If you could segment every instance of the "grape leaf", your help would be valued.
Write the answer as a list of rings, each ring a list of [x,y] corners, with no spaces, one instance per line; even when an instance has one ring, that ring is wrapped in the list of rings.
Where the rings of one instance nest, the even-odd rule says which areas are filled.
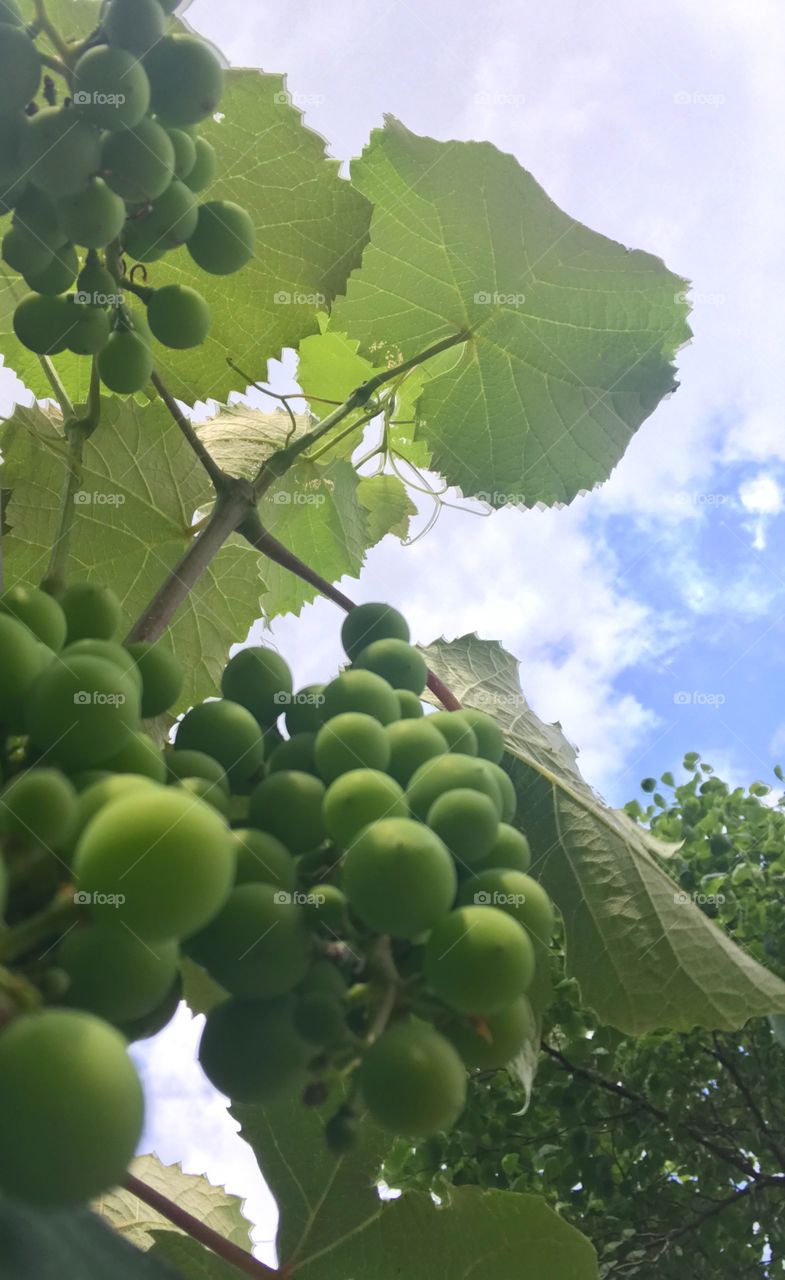
[[[103,401],[101,426],[87,442],[69,563],[72,577],[110,584],[121,600],[124,626],[131,625],[189,544],[191,520],[204,492],[204,479],[190,449],[160,401],[145,405],[110,397]],[[12,490],[6,516],[11,531],[3,540],[8,580],[37,581],[44,573],[56,529],[66,460],[60,415],[35,407],[19,409],[0,429],[3,487]],[[175,652],[187,678],[180,706],[214,693],[230,646],[245,636],[259,613],[259,599],[263,591],[259,555],[234,536],[215,558],[173,620],[164,642]]]
[[[178,1274],[169,1266],[136,1249],[109,1229],[98,1217],[86,1210],[42,1213],[0,1202],[0,1240],[2,1247],[0,1270],[3,1280],[96,1280],[178,1280]]]
[[[218,415],[196,426],[197,434],[218,464],[229,474],[252,479],[266,460],[275,452],[302,435],[311,428],[312,420],[309,414],[295,414],[294,427],[290,416],[282,409],[266,413],[240,404],[222,407]]]
[[[562,212],[517,161],[486,143],[442,142],[414,135],[390,117],[352,168],[352,181],[373,203],[370,244],[333,313],[333,327],[360,341],[360,352],[383,364],[413,357],[435,343],[468,331],[470,339],[454,351],[448,376],[443,362],[426,382],[418,406],[417,436],[430,446],[435,469],[451,484],[494,505],[564,503],[608,478],[637,428],[674,386],[673,355],[689,336],[683,282],[652,255],[628,249],[592,231]]]
[[[227,993],[203,968],[188,957],[183,956],[180,961],[180,969],[183,985],[182,996],[194,1014],[208,1013],[213,1007],[227,998]]]
[[[386,474],[360,478],[357,488],[357,496],[368,513],[367,519],[369,546],[374,546],[389,532],[404,540],[408,534],[410,517],[417,515],[417,509],[408,496],[405,486],[397,476]]]
[[[753,1016],[785,1012],[785,984],[734,943],[684,895],[655,860],[661,844],[623,812],[607,808],[579,775],[575,754],[558,726],[545,724],[534,715],[520,690],[517,661],[496,643],[465,636],[451,643],[441,639],[424,649],[426,659],[462,702],[493,714],[505,733],[511,773],[519,796],[519,820],[532,846],[535,871],[563,914],[568,968],[579,982],[583,998],[603,1022],[632,1035],[663,1028],[686,1031],[696,1025],[719,1030],[737,1030]]]
[[[149,1255],[153,1259],[177,1268],[177,1273],[185,1280],[238,1280],[239,1273],[236,1267],[210,1251],[195,1240],[185,1235],[163,1231],[153,1231],[154,1245]]]

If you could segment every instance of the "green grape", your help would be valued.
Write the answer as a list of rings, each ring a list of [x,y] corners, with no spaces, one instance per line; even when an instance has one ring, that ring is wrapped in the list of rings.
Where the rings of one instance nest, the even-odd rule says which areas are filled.
[[[108,803],[93,817],[79,839],[74,860],[75,879],[81,892],[103,895],[123,894],[125,900],[112,911],[112,927],[125,925],[146,941],[180,939],[205,926],[223,907],[235,876],[235,849],[224,821],[209,805],[171,787],[148,790],[141,805],[135,793]]]
[[[27,32],[20,27],[3,24],[0,28],[0,112],[7,114],[25,107],[36,95],[41,77],[41,56]]]
[[[478,755],[498,765],[504,755],[504,737],[500,728],[490,715],[484,712],[470,708],[463,708],[460,713],[463,720],[468,723],[475,734],[478,745]]]
[[[307,972],[310,963],[311,939],[306,929],[301,908],[291,901],[291,894],[272,885],[258,882],[243,884],[233,889],[223,907],[204,929],[187,939],[184,949],[221,985],[234,996],[241,998],[268,998],[283,994],[298,984]]]
[[[127,202],[139,204],[155,199],[162,194],[173,178],[174,170],[174,146],[164,128],[146,116],[136,127],[107,135],[103,144],[100,168],[107,185]]]
[[[154,46],[149,45],[144,61],[151,85],[151,105],[155,114],[169,125],[178,126],[194,124],[215,113],[224,89],[224,70],[206,42],[190,35],[176,34],[158,41]]]
[[[79,191],[101,170],[101,145],[99,132],[69,107],[46,107],[32,117],[24,135],[23,155],[27,165],[30,180],[52,200]]]
[[[296,1093],[304,1076],[305,1064],[312,1051],[297,1033],[293,1023],[294,1001],[284,996],[270,1001],[254,1000],[248,1001],[228,1000],[218,1005],[208,1014],[199,1049],[199,1062],[206,1076],[216,1089],[237,1102],[266,1102],[283,1094]]]
[[[321,844],[326,837],[322,809],[325,792],[323,783],[312,775],[296,771],[286,771],[271,774],[255,788],[250,797],[249,818],[250,824],[274,835],[295,854],[306,852]]]
[[[28,628],[45,644],[57,653],[61,650],[65,642],[67,624],[64,613],[54,597],[40,589],[23,583],[18,583],[0,593],[0,614],[11,615]]]
[[[526,931],[504,911],[488,905],[463,906],[445,916],[435,925],[426,943],[424,968],[429,984],[438,997],[457,1012],[472,1014],[490,1014],[502,1009],[527,990],[534,976],[535,959],[532,944]]]
[[[387,604],[379,603],[366,603],[356,607],[348,613],[341,630],[341,639],[345,653],[353,661],[365,647],[381,639],[396,639],[406,642],[411,638],[407,622],[399,612]]]
[[[455,1047],[467,1067],[489,1070],[502,1068],[520,1052],[528,1040],[534,1037],[536,1026],[530,1002],[525,996],[521,996],[500,1010],[486,1017],[479,1028],[468,1020],[456,1020],[442,1028],[443,1032]]]
[[[0,1042],[0,1182],[2,1193],[38,1208],[53,1209],[79,1205],[121,1183],[142,1131],[143,1092],[121,1034],[90,1014],[68,1010],[51,1009],[19,1017],[4,1029]]]
[[[109,317],[103,309],[67,299],[69,322],[67,333],[67,345],[69,350],[79,355],[95,355],[105,347],[110,335],[110,324]]]
[[[150,380],[154,367],[153,357],[148,344],[138,333],[128,330],[116,330],[111,333],[107,342],[98,357],[98,371],[102,382],[110,390],[121,395],[132,394],[141,390]]]
[[[149,1013],[139,1018],[119,1024],[118,1028],[129,1043],[150,1038],[156,1035],[167,1026],[179,1008],[183,993],[182,978],[178,972],[169,991],[160,1003]]]
[[[69,645],[84,638],[110,640],[119,628],[121,617],[121,607],[117,596],[109,587],[83,582],[76,582],[67,587],[60,600],[67,621],[67,641]]]
[[[387,726],[385,730],[390,744],[390,758],[387,769],[390,774],[404,788],[418,768],[428,761],[447,752],[447,745],[443,736],[430,722],[433,716],[421,720],[403,719]]]
[[[118,750],[138,724],[139,706],[137,694],[132,684],[114,664],[89,656],[77,656],[48,666],[37,679],[28,697],[27,712],[28,729],[34,745],[47,754],[49,762],[74,770],[101,763]]]
[[[29,186],[17,201],[12,220],[12,226],[26,233],[37,241],[44,244],[51,250],[61,248],[67,241],[67,236],[60,223],[56,204],[43,192],[33,186]]]
[[[69,643],[63,653],[63,657],[69,660],[73,657],[82,656],[98,657],[110,662],[121,670],[134,686],[141,700],[142,684],[138,669],[128,651],[120,644],[113,641],[86,637]]]
[[[58,218],[69,240],[82,247],[98,249],[107,245],[118,236],[124,224],[126,215],[124,201],[100,178],[95,178],[81,190],[60,198],[57,203]]]
[[[138,59],[125,49],[99,46],[87,51],[78,61],[74,69],[74,103],[83,118],[98,128],[113,131],[135,126],[146,115],[150,102],[150,85],[145,71]]]
[[[228,201],[209,201],[200,206],[197,227],[187,244],[188,252],[197,265],[210,274],[223,275],[234,273],[242,268],[253,256],[255,244],[255,228],[250,215],[235,203]]]
[[[393,779],[382,772],[366,768],[347,771],[330,784],[324,799],[324,820],[327,833],[339,848],[346,849],[365,827],[385,817],[409,817],[408,805],[402,789]]]
[[[332,782],[342,774],[362,768],[376,770],[385,770],[390,760],[390,745],[383,726],[374,717],[358,712],[347,712],[335,716],[322,726],[316,735],[314,753],[317,772],[326,783]]]
[[[0,6],[0,24],[23,28],[25,25],[24,21],[19,11],[17,0],[3,0],[2,8]]]
[[[339,999],[343,998],[347,989],[346,981],[338,968],[331,961],[322,958],[317,960],[312,964],[304,978],[297,988],[298,995],[313,992],[319,992],[331,994]]]
[[[434,925],[449,911],[455,896],[457,880],[453,861],[443,843],[426,827],[407,818],[390,817],[379,820],[363,830],[355,839],[344,860],[342,886],[356,915],[370,928],[380,933],[389,933],[396,937],[413,938]]]
[[[31,631],[15,618],[7,614],[0,614],[0,721],[11,730],[19,732],[25,730],[26,703],[32,690],[54,656],[50,650],[38,640]]]
[[[290,737],[307,732],[316,733],[322,724],[323,684],[313,684],[304,687],[292,695],[286,706],[284,721]]]
[[[407,689],[419,696],[425,688],[427,677],[427,666],[423,657],[415,647],[402,640],[392,639],[375,640],[363,649],[354,660],[354,667],[375,672],[396,689]]]
[[[481,762],[485,768],[487,774],[498,790],[501,807],[501,820],[506,823],[512,823],[517,811],[517,794],[512,780],[507,772],[500,766],[484,758]]]
[[[195,229],[198,218],[198,206],[194,196],[181,180],[174,179],[162,194],[148,207],[128,220],[124,234],[124,243],[132,256],[151,259],[158,256],[160,251],[175,249],[187,241]]]
[[[146,55],[163,37],[165,28],[164,15],[158,0],[111,0],[108,9],[102,21],[103,30],[109,45],[116,46],[140,57]]]
[[[195,141],[195,160],[193,166],[184,178],[187,186],[194,192],[199,192],[212,185],[216,175],[217,167],[217,158],[214,148],[205,138],[197,137]]]
[[[407,689],[396,689],[395,691],[399,701],[401,719],[411,719],[415,720],[423,717],[424,711],[422,703],[418,695]]]
[[[32,235],[23,227],[14,225],[4,236],[2,242],[2,258],[11,269],[24,276],[37,274],[46,270],[53,262],[53,250],[49,245]]]
[[[300,1036],[310,1045],[329,1047],[335,1046],[347,1038],[348,1031],[344,1010],[340,1001],[334,995],[322,992],[307,992],[298,997],[294,1010],[294,1025]]]
[[[70,779],[77,792],[80,793],[96,783],[112,776],[107,769],[86,769],[70,774]]]
[[[327,882],[314,884],[309,890],[303,905],[303,912],[307,927],[316,933],[326,937],[336,938],[345,934],[347,922],[347,898],[337,886]]]
[[[77,278],[77,291],[84,296],[80,299],[93,305],[107,305],[117,297],[118,287],[114,277],[108,269],[102,265],[95,251],[89,251],[84,265]]]
[[[72,286],[79,268],[79,261],[77,253],[73,245],[69,243],[54,251],[51,261],[47,267],[39,273],[25,275],[25,282],[34,293],[56,296],[64,292]]]
[[[236,884],[261,883],[272,885],[290,893],[294,892],[297,878],[297,866],[294,859],[282,842],[269,833],[249,828],[242,828],[233,830],[232,835],[236,843]]]
[[[162,751],[145,732],[137,731],[129,737],[118,752],[107,758],[105,762],[106,768],[114,773],[126,773],[148,777],[154,781],[163,784],[166,780],[167,772]]]
[[[67,841],[76,813],[76,793],[70,782],[57,770],[45,768],[35,768],[14,776],[0,794],[0,823],[5,834],[17,837],[24,841],[37,843],[51,850],[58,849]]]
[[[356,1117],[342,1109],[327,1121],[325,1128],[325,1138],[328,1149],[334,1154],[339,1156],[347,1154],[356,1147],[359,1139],[359,1125]]]
[[[0,113],[0,213],[5,213],[15,206],[29,188],[26,164],[24,158],[24,143],[30,120],[23,112],[6,115]]]
[[[201,777],[184,777],[177,782],[176,786],[196,798],[203,800],[225,818],[228,822],[232,815],[231,799],[221,788]]]
[[[168,127],[167,131],[175,149],[175,164],[174,171],[176,179],[184,180],[193,169],[196,162],[196,146],[197,140],[181,129]]]
[[[110,774],[106,772],[91,782],[86,775],[81,775],[85,780],[85,784],[77,798],[76,810],[69,847],[72,851],[82,833],[95,815],[107,805],[115,800],[124,798],[142,789],[149,788],[155,785],[150,779],[141,775]],[[76,785],[76,778],[72,778],[72,782]]]
[[[170,749],[165,752],[164,757],[170,782],[175,782],[185,778],[200,777],[218,787],[229,795],[229,781],[223,768],[216,759],[201,751],[181,749],[176,750]]]
[[[141,641],[129,644],[126,649],[133,659],[142,680],[142,692],[141,711],[143,718],[155,717],[170,708],[179,698],[184,682],[184,675],[182,667],[173,654],[161,644]]]
[[[151,263],[158,261],[166,255],[167,247],[163,236],[147,226],[147,211],[153,206],[149,205],[136,212],[126,220],[122,233],[123,253],[137,262]]]
[[[28,294],[16,307],[13,317],[13,326],[16,336],[25,347],[39,355],[54,355],[64,350],[69,319],[69,311],[63,298]]]
[[[523,872],[528,871],[531,861],[531,853],[528,841],[524,835],[516,829],[506,823],[502,822],[498,826],[496,839],[487,859],[488,866],[495,868],[507,868]]]
[[[372,716],[385,725],[398,719],[399,704],[395,693],[383,679],[372,672],[349,669],[325,686],[323,693],[322,717],[324,722],[346,712],[357,712]]]
[[[70,978],[65,1000],[71,1008],[78,1008],[113,1022],[120,1023],[143,1017],[156,1008],[169,992],[176,978],[179,961],[179,949],[175,942],[160,942],[151,947],[129,932],[91,924],[68,932],[58,947],[54,962]]]
[[[365,1054],[359,1073],[361,1094],[372,1118],[384,1128],[402,1136],[425,1137],[449,1128],[454,1124],[464,1107],[466,1095],[466,1071],[458,1054],[449,1041],[430,1026],[415,1020],[407,1020],[390,1026]]]
[[[435,800],[427,814],[427,824],[441,839],[456,859],[466,866],[472,867],[487,860],[496,838],[499,823],[497,806],[491,798],[477,791],[466,788],[457,788],[444,793]]]
[[[542,886],[528,874],[510,869],[494,867],[482,870],[464,882],[459,893],[459,903],[483,903],[490,904],[511,916],[534,937],[545,945],[549,945],[555,928],[555,917],[552,903]]]
[[[291,770],[309,773],[316,773],[314,749],[316,737],[315,733],[300,733],[280,743],[272,752],[268,761],[268,772],[287,771]]]
[[[264,757],[264,741],[259,726],[250,712],[239,704],[226,699],[203,703],[190,709],[177,726],[175,748],[202,751],[214,757],[224,768],[233,791],[247,784],[261,771]]]
[[[206,300],[195,290],[186,285],[171,284],[155,290],[147,306],[147,318],[153,335],[166,346],[176,349],[186,349],[200,345],[206,340],[210,327],[210,310]]]
[[[283,706],[287,704],[293,688],[291,671],[283,659],[271,649],[261,646],[253,646],[241,650],[230,659],[224,670],[221,681],[221,689],[223,696],[236,702],[247,708],[262,725],[272,724],[278,716]]]
[[[413,815],[424,822],[433,803],[443,793],[459,788],[467,788],[478,791],[488,796],[501,808],[497,785],[485,768],[485,763],[472,757],[455,753],[448,753],[427,761],[414,772],[407,787],[407,796]]]
[[[466,756],[479,756],[478,743],[474,731],[462,712],[438,711],[428,716],[428,722],[441,733],[447,745],[448,750]]]

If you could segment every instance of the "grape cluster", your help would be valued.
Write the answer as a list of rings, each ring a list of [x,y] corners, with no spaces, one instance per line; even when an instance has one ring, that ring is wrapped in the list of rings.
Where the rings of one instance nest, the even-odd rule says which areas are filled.
[[[452,1126],[464,1104],[468,1068],[500,1068],[517,1054],[531,1032],[533,1015],[526,994],[536,969],[534,939],[549,942],[555,921],[549,897],[529,874],[528,841],[514,826],[516,791],[502,766],[503,738],[492,718],[478,711],[423,713],[426,666],[401,615],[386,605],[361,605],[348,614],[342,636],[349,663],[331,682],[295,691],[290,668],[270,647],[245,647],[226,663],[218,697],[194,706],[175,724],[172,744],[160,749],[140,724],[177,704],[183,673],[162,644],[118,643],[119,606],[111,590],[76,582],[57,598],[20,583],[0,595],[0,719],[4,781],[0,800],[0,1133],[0,1191],[43,1206],[80,1202],[119,1181],[141,1131],[143,1096],[125,1045],[165,1027],[179,1003],[181,954],[203,967],[225,994],[207,1016],[198,1056],[209,1081],[234,1100],[254,1103],[292,1094],[326,1110],[326,1142],[338,1152],[352,1145],[363,1110],[396,1135],[426,1136]]]
[[[172,283],[156,289],[139,285],[124,275],[126,262],[152,263],[183,246],[204,272],[221,275],[237,272],[254,254],[254,225],[248,213],[234,202],[198,198],[214,182],[217,165],[214,147],[196,131],[198,124],[216,112],[224,87],[224,70],[208,45],[194,35],[167,31],[172,5],[162,0],[108,0],[98,31],[64,63],[61,102],[53,81],[43,82],[41,53],[20,19],[14,2],[5,1],[0,14],[0,215],[10,215],[10,226],[2,240],[2,259],[32,290],[16,306],[12,323],[19,342],[37,354],[52,356],[66,350],[96,359],[102,383],[117,395],[141,391],[153,372],[152,337],[169,348],[184,349],[204,343],[210,328],[210,309],[204,297],[188,285]],[[127,300],[136,293],[146,309]]]

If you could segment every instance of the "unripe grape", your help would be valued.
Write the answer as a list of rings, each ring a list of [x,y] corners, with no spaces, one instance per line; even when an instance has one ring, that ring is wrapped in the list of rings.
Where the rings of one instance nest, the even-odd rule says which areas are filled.
[[[456,1048],[467,1067],[489,1070],[502,1068],[521,1051],[527,1040],[535,1035],[535,1021],[530,1002],[525,996],[521,996],[503,1008],[483,1019],[481,1029],[467,1019],[454,1021],[444,1027],[443,1032]]]
[[[109,390],[121,395],[128,395],[141,391],[149,381],[153,372],[154,362],[149,345],[138,333],[128,330],[114,330],[98,356],[98,371],[102,382]]]
[[[322,726],[316,735],[314,753],[317,772],[327,784],[332,782],[342,774],[359,769],[385,770],[390,760],[390,743],[381,724],[374,717],[358,712],[347,712],[336,716]]]
[[[52,297],[63,293],[71,287],[76,277],[79,267],[78,256],[73,244],[67,244],[55,251],[48,266],[38,273],[25,275],[25,282],[34,293],[43,294]]]
[[[183,777],[175,785],[180,789],[186,792],[193,797],[204,801],[229,822],[232,815],[231,798],[221,788],[201,777]]]
[[[323,684],[313,684],[304,687],[293,694],[286,706],[284,719],[287,731],[291,737],[304,732],[316,733],[322,724]]]
[[[184,674],[180,664],[172,653],[160,643],[151,643],[142,641],[129,644],[126,649],[133,659],[140,674],[142,682],[142,692],[141,711],[143,718],[147,718],[157,716],[172,706],[177,700],[181,693],[184,681]]]
[[[25,107],[36,96],[41,76],[41,56],[27,32],[19,27],[5,24],[0,27],[0,112],[7,114]]]
[[[101,167],[101,145],[99,132],[79,116],[71,107],[49,107],[41,110],[32,118],[24,136],[23,152],[29,171],[30,180],[51,198],[55,199],[82,190]]]
[[[0,1037],[0,1189],[9,1196],[38,1207],[52,1209],[81,1204],[121,1183],[141,1134],[143,1118],[142,1089],[120,1033],[92,1015],[70,1010],[51,1009],[17,1018]]]
[[[21,226],[13,226],[6,232],[2,242],[2,256],[5,263],[13,270],[24,276],[31,275],[44,271],[51,265],[53,258],[53,251],[50,246],[31,234]]]
[[[401,719],[411,719],[415,720],[423,717],[424,713],[423,705],[418,695],[407,689],[396,689],[395,691],[399,701]]]
[[[126,220],[122,233],[122,241],[123,251],[126,256],[138,262],[149,263],[156,262],[165,256],[167,247],[161,235],[149,230],[146,225],[147,220],[145,210],[152,206],[143,206],[140,212],[136,212]]]
[[[384,679],[396,689],[401,688],[408,689],[418,695],[422,693],[427,679],[427,666],[423,657],[415,647],[402,640],[394,639],[375,640],[363,649],[354,660],[354,668],[373,671]]]
[[[93,817],[103,808],[115,800],[125,798],[129,795],[142,789],[148,789],[155,785],[149,778],[138,775],[111,774],[105,773],[101,778],[86,785],[78,796],[71,843],[74,848],[79,837]]]
[[[107,758],[104,765],[113,773],[126,773],[145,776],[161,784],[165,783],[167,772],[162,751],[147,734],[137,731],[125,742],[118,752]]]
[[[127,221],[124,233],[124,242],[129,252],[134,256],[151,260],[160,255],[160,251],[175,249],[187,241],[195,229],[198,218],[198,207],[195,196],[181,181],[174,179],[162,194],[139,216],[135,216]]]
[[[0,721],[12,730],[23,732],[25,728],[26,702],[37,680],[48,667],[53,655],[23,624],[10,615],[0,614]]]
[[[110,321],[106,312],[100,308],[67,299],[69,322],[67,333],[67,345],[69,350],[79,355],[94,355],[100,352],[107,344],[110,334]]]
[[[199,192],[212,185],[216,175],[217,167],[217,158],[214,148],[206,139],[199,137],[195,139],[195,159],[193,165],[183,180],[192,192]]]
[[[164,15],[158,0],[111,0],[108,9],[102,21],[103,30],[110,45],[119,47],[141,57],[147,54],[163,37],[165,28]]]
[[[150,44],[144,62],[150,80],[152,110],[169,125],[180,126],[194,124],[213,114],[216,110],[224,91],[224,73],[220,63],[206,43],[197,37],[184,34],[175,34]]]
[[[95,815],[80,837],[74,860],[75,879],[80,890],[94,894],[124,894],[124,901],[112,911],[111,927],[126,926],[146,941],[184,938],[207,924],[221,908],[228,896],[235,874],[234,846],[224,821],[208,804],[170,787],[149,789],[141,806],[135,794],[109,803]]]
[[[175,981],[179,960],[179,950],[175,942],[159,942],[151,946],[141,941],[129,932],[92,924],[72,929],[61,941],[54,959],[55,965],[65,971],[70,981],[65,998],[67,1004],[116,1023],[126,1022],[149,1014],[166,996]]]
[[[30,350],[41,355],[56,355],[65,348],[70,314],[65,300],[61,297],[41,296],[37,294],[28,294],[16,307],[13,318],[14,332],[21,343]]]
[[[355,839],[345,858],[342,885],[354,912],[371,929],[398,937],[412,938],[435,925],[449,910],[454,900],[457,881],[453,861],[443,843],[427,828],[407,818],[384,818],[363,830]]]
[[[272,649],[262,646],[253,646],[241,650],[227,662],[221,681],[221,691],[225,697],[239,703],[248,709],[262,725],[270,724],[278,717],[283,705],[287,704],[293,688],[292,674],[286,662]]]
[[[133,685],[140,700],[142,693],[142,681],[137,667],[128,651],[119,643],[104,639],[87,637],[69,642],[62,656],[67,660],[79,656],[91,656],[100,658],[110,662],[121,670]]]
[[[394,691],[382,678],[371,672],[349,669],[324,687],[323,696],[322,717],[325,722],[340,714],[347,712],[357,712],[372,716],[385,725],[398,719],[399,704]]]
[[[284,996],[270,1001],[254,1000],[250,1001],[228,1000],[218,1005],[208,1014],[199,1049],[199,1061],[204,1073],[218,1091],[238,1102],[266,1102],[282,1094],[294,1093],[299,1089],[307,1060],[312,1052],[296,1031],[293,1022],[294,1003],[290,997]]]
[[[168,749],[164,756],[170,783],[191,777],[200,777],[223,790],[229,796],[229,781],[223,767],[212,757],[201,751],[181,749],[177,750]]]
[[[255,243],[255,228],[250,215],[237,204],[227,201],[211,201],[201,205],[196,229],[189,239],[187,245],[188,252],[199,267],[211,274],[223,275],[233,273],[241,269],[253,256]]]
[[[347,917],[347,899],[338,887],[330,883],[317,883],[310,888],[302,909],[307,927],[316,933],[328,938],[337,938],[345,933]]]
[[[402,1136],[424,1137],[451,1127],[464,1108],[466,1093],[466,1072],[458,1053],[448,1040],[425,1023],[407,1020],[390,1026],[364,1055],[359,1077],[362,1096],[373,1119],[384,1128]]]
[[[280,771],[296,771],[316,774],[317,771],[314,752],[316,733],[300,733],[282,742],[274,749],[269,758],[267,767],[269,773]]]
[[[47,753],[49,761],[74,770],[102,762],[115,752],[137,726],[139,707],[135,689],[117,667],[101,659],[86,656],[60,660],[45,669],[36,681],[28,697],[27,718],[29,732],[35,746]]]
[[[459,894],[459,902],[466,903],[481,901],[492,902],[494,906],[508,914],[527,930],[530,934],[545,945],[549,945],[555,928],[555,913],[550,899],[540,884],[530,876],[518,871],[504,868],[489,868],[480,871],[462,884]]]
[[[478,744],[478,752],[480,756],[498,765],[503,757],[505,747],[503,733],[491,716],[482,711],[469,708],[462,708],[461,715],[474,731]]]
[[[226,699],[203,703],[189,710],[178,725],[175,740],[175,749],[192,749],[210,754],[223,766],[233,790],[245,785],[260,772],[264,757],[264,742],[260,728],[252,715],[243,706]]]
[[[0,613],[11,615],[31,630],[43,643],[56,652],[63,648],[65,641],[67,624],[63,611],[54,597],[40,589],[23,583],[18,583],[0,593]]]
[[[113,275],[100,261],[95,251],[90,251],[77,279],[77,287],[79,294],[88,295],[88,300],[94,305],[101,305],[95,299],[106,299],[115,298],[118,293],[118,285]]]
[[[437,711],[428,717],[428,722],[441,733],[447,745],[448,750],[466,756],[478,756],[479,752],[477,739],[474,731],[462,712]]]
[[[176,179],[184,180],[194,167],[196,160],[196,139],[182,129],[174,128],[168,128],[167,130],[175,151],[175,165],[174,170]]]
[[[249,828],[233,830],[232,836],[236,844],[236,885],[251,883],[264,883],[291,893],[295,889],[297,877],[297,867],[294,859],[282,842],[269,833]]]
[[[313,992],[329,993],[342,1001],[347,989],[347,984],[339,969],[331,961],[322,958],[317,960],[312,964],[303,980],[298,986],[297,990],[298,994]]]
[[[23,112],[0,116],[0,214],[8,212],[29,189],[26,164],[24,158],[24,142],[30,120]]]
[[[60,198],[57,204],[58,217],[69,239],[80,246],[97,249],[105,246],[118,236],[124,224],[126,215],[124,201],[99,178],[95,178],[82,190]]]
[[[60,600],[67,621],[67,641],[68,645],[83,638],[110,640],[119,628],[121,617],[121,607],[118,598],[112,589],[106,586],[83,582],[76,582],[67,587]]]
[[[507,868],[523,872],[528,871],[531,861],[531,853],[528,841],[524,835],[516,829],[506,823],[502,822],[498,827],[496,840],[488,856],[487,863],[489,868],[494,867]]]
[[[447,753],[447,745],[441,733],[430,724],[431,716],[420,720],[404,719],[387,726],[385,731],[390,744],[390,758],[387,769],[390,774],[404,788],[418,768],[429,760]]]
[[[527,990],[533,978],[535,962],[534,951],[527,933],[518,923],[503,911],[491,906],[473,905],[454,910],[435,925],[426,944],[425,957],[425,972],[431,988],[447,1005],[459,1012],[470,1014],[490,1014],[502,1009]]]
[[[243,884],[233,889],[223,907],[204,929],[187,939],[184,949],[222,986],[234,996],[242,998],[270,998],[287,992],[300,982],[308,970],[312,945],[300,907],[291,902],[290,894],[271,885],[257,882]]]
[[[491,798],[477,791],[466,788],[457,788],[444,793],[435,800],[427,814],[427,825],[439,836],[456,859],[464,866],[471,867],[486,861],[495,840],[499,824],[497,807]]]
[[[407,796],[413,815],[424,822],[432,805],[442,793],[459,788],[467,788],[478,791],[488,796],[500,807],[498,788],[485,767],[485,762],[460,754],[448,753],[427,761],[416,770],[409,781]]]
[[[51,850],[57,849],[67,842],[75,818],[77,800],[74,788],[58,770],[44,768],[35,768],[14,776],[0,794],[0,825],[7,836],[17,836],[23,841],[37,843]]]
[[[347,1036],[347,1029],[345,1013],[340,1001],[333,995],[322,992],[308,992],[298,997],[294,1010],[294,1025],[299,1034],[307,1043],[317,1046],[331,1047],[341,1043]]]
[[[140,1018],[119,1024],[118,1028],[129,1043],[150,1038],[156,1035],[168,1025],[179,1008],[183,993],[182,978],[178,972],[169,991],[155,1009]]]
[[[60,248],[65,244],[68,238],[60,222],[56,204],[43,192],[33,186],[29,186],[17,201],[12,220],[12,225],[52,250]]]
[[[514,784],[508,773],[500,766],[488,760],[484,759],[481,761],[491,782],[496,786],[500,798],[502,822],[512,823],[517,810],[517,795]]]
[[[339,848],[347,849],[366,826],[386,817],[408,817],[409,813],[407,802],[400,786],[383,772],[365,768],[347,771],[330,785],[324,799],[324,820],[327,833]]]
[[[341,1110],[328,1120],[325,1126],[325,1138],[328,1149],[335,1155],[340,1156],[347,1154],[356,1147],[359,1139],[359,1126],[356,1116]]]
[[[155,199],[162,194],[172,180],[174,172],[174,147],[164,128],[146,116],[136,127],[107,135],[103,143],[100,168],[107,185],[127,202],[139,204]]]
[[[148,303],[147,316],[151,331],[158,340],[170,348],[185,349],[201,345],[206,339],[210,326],[210,310],[206,300],[195,290],[185,285],[171,284],[156,290]]]
[[[367,603],[356,607],[348,613],[341,630],[341,640],[347,656],[353,660],[370,644],[381,639],[396,639],[406,642],[410,639],[409,627],[403,616],[391,606],[383,603]]]
[[[111,131],[136,126],[146,114],[150,101],[150,87],[146,73],[140,61],[125,49],[100,46],[88,50],[79,60],[74,70],[74,102],[84,119],[99,128]]]
[[[322,843],[326,836],[322,808],[326,789],[321,781],[311,775],[295,771],[272,773],[254,789],[250,797],[249,812],[249,823],[274,835],[295,854],[308,851]]]

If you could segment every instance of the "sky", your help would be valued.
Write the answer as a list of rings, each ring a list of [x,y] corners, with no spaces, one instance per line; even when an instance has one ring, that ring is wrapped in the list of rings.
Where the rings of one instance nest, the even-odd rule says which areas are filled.
[[[448,508],[432,532],[408,548],[389,537],[370,554],[360,581],[341,584],[355,600],[386,599],[405,612],[418,642],[472,631],[502,642],[520,661],[524,692],[542,719],[559,720],[578,751],[583,775],[613,804],[633,798],[642,777],[677,768],[685,751],[697,750],[733,783],[765,779],[785,753],[781,666],[785,624],[785,442],[781,364],[785,343],[784,167],[781,158],[785,121],[785,12],[778,0],[554,0],[484,0],[303,0],[297,5],[246,0],[192,0],[188,22],[222,49],[231,63],[287,73],[288,89],[309,125],[329,140],[329,152],[347,164],[389,111],[414,131],[441,139],[486,139],[517,157],[561,208],[600,233],[663,257],[669,269],[692,281],[694,339],[678,356],[680,388],[644,424],[608,483],[562,510],[504,510],[486,518]],[[145,1146],[243,1194],[258,1228],[259,1256],[271,1261],[274,1212],[250,1154],[192,1060],[198,1026],[182,1009],[172,1028],[141,1054],[152,1100]],[[338,664],[340,613],[322,601],[253,634],[279,646],[301,683],[326,676]]]

